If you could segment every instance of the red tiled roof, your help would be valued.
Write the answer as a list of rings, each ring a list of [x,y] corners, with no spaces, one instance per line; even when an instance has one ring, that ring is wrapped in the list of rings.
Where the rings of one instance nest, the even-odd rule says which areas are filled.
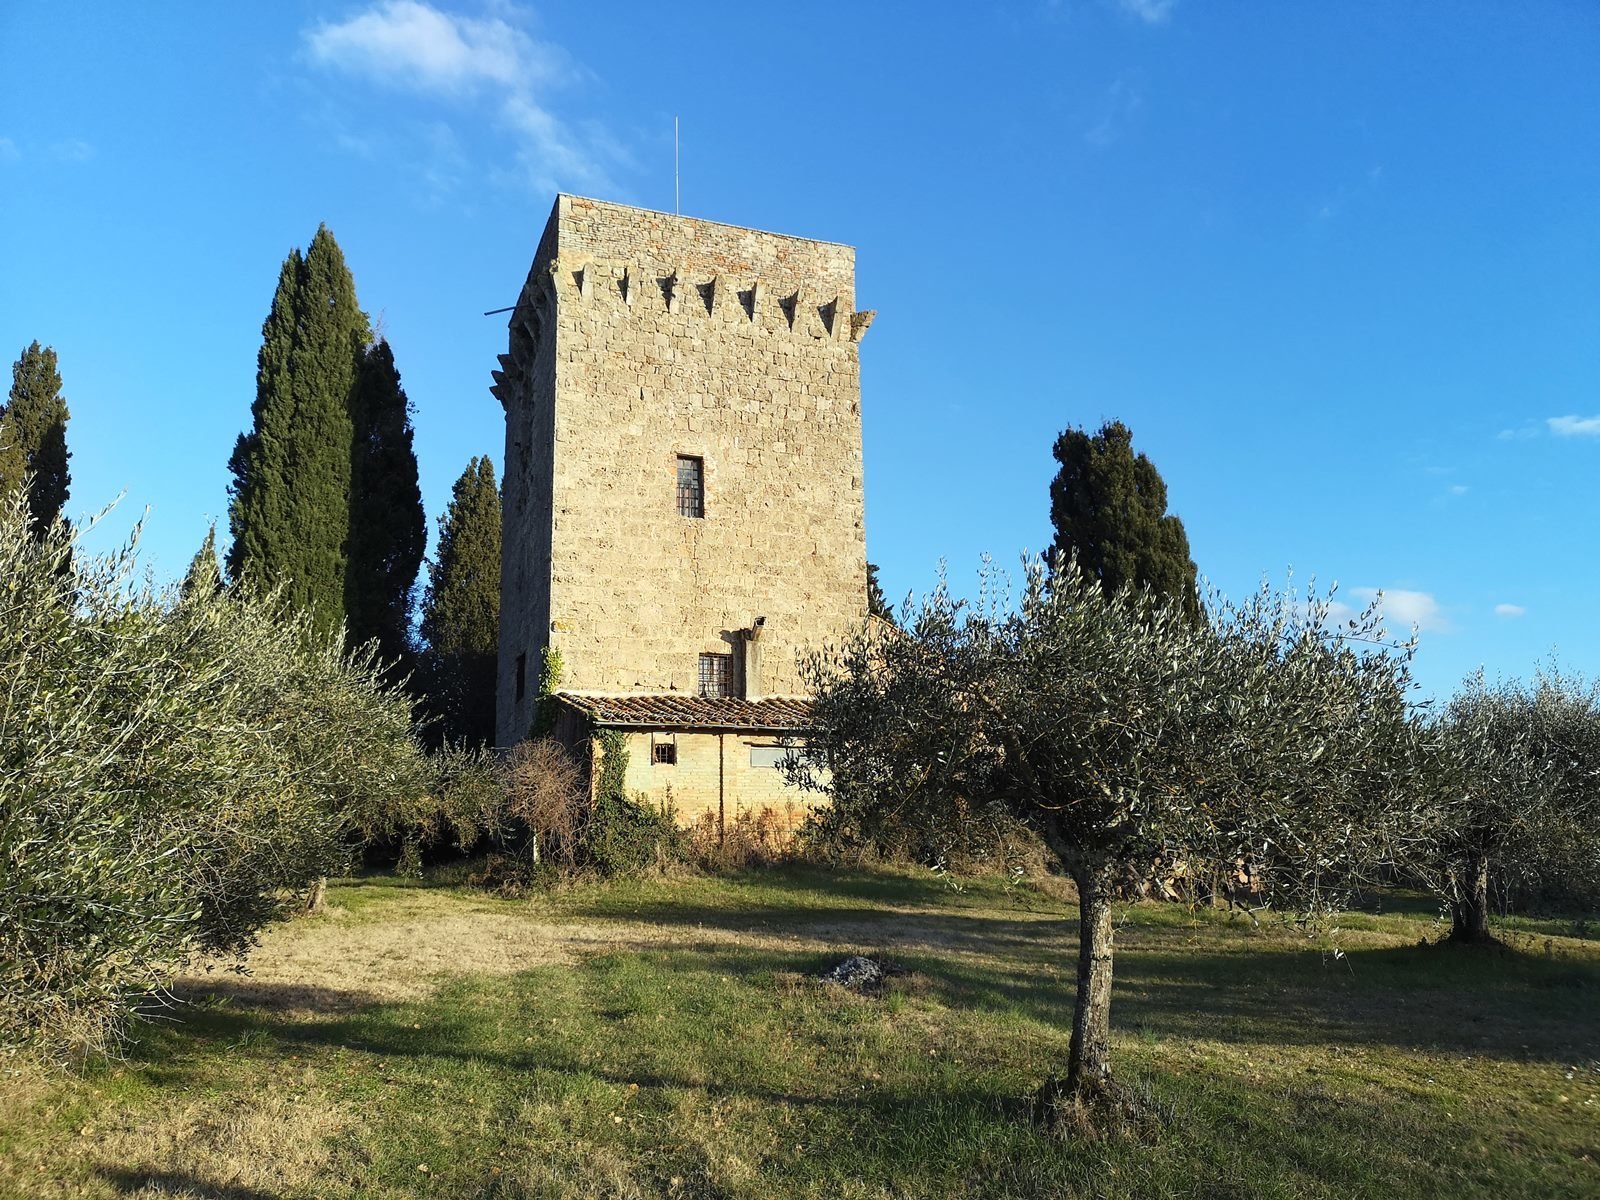
[[[804,731],[810,728],[811,706],[808,700],[781,698],[750,700],[728,697],[715,698],[681,694],[618,696],[602,696],[561,693],[556,697],[599,726],[668,729],[740,730],[769,732]]]

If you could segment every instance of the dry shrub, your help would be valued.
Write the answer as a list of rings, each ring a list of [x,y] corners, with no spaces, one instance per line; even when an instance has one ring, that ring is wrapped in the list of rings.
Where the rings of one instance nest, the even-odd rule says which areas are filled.
[[[735,871],[749,868],[774,866],[800,857],[802,848],[796,833],[804,820],[800,810],[792,801],[780,809],[769,806],[740,810],[720,829],[716,813],[705,812],[688,827],[686,856],[691,865],[710,871]]]
[[[475,762],[454,771],[455,782],[438,790],[442,816],[426,837],[448,826],[464,853],[478,838],[487,842],[491,851],[466,881],[511,895],[576,874],[615,876],[662,869],[682,859],[681,835],[670,815],[622,794],[620,788],[626,753],[609,746],[593,799],[581,764],[564,745],[549,737],[521,743],[486,777]]]
[[[892,817],[864,824],[835,804],[821,804],[802,814],[795,832],[795,856],[848,868],[888,865],[928,867],[957,878],[999,874],[1020,883],[1026,881],[1050,896],[1075,898],[1077,894],[1038,835],[1024,823],[987,807],[969,802],[960,804],[949,829],[932,831]],[[954,828],[960,836],[948,836]]]
[[[589,805],[583,775],[570,753],[555,739],[541,738],[518,744],[511,752],[504,774],[506,815],[528,831],[530,856],[536,865],[545,857],[568,868],[576,862]]]

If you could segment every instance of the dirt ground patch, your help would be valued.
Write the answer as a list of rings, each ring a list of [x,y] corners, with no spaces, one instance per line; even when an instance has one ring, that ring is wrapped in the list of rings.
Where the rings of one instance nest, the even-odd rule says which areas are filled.
[[[396,918],[378,923],[357,919],[338,906],[270,929],[248,957],[241,975],[224,963],[205,964],[177,979],[174,992],[185,1000],[212,993],[225,994],[243,1003],[287,1011],[339,1011],[369,1004],[424,999],[446,980],[469,975],[505,976],[552,963],[570,962],[578,945],[601,945],[616,941],[613,930],[598,926],[549,925],[512,912],[489,910],[438,895],[404,901]]]
[[[205,964],[178,978],[172,990],[183,1001],[221,994],[243,1004],[291,1013],[345,1012],[371,1004],[424,1000],[446,981],[467,976],[508,976],[542,966],[572,962],[589,954],[657,948],[736,947],[799,953],[830,953],[864,947],[932,952],[989,961],[1008,938],[989,920],[914,907],[886,910],[881,920],[857,921],[820,917],[814,922],[780,930],[614,920],[565,920],[439,893],[425,893],[396,902],[399,910],[382,922],[366,921],[338,907],[271,928],[238,973],[225,963]],[[1065,929],[1048,914],[1011,914],[1013,924],[1034,941]]]

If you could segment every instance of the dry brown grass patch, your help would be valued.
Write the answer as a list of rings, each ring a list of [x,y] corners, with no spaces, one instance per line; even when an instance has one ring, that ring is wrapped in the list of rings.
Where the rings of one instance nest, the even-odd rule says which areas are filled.
[[[368,1004],[426,999],[444,980],[469,975],[506,976],[544,965],[571,961],[571,937],[550,936],[555,930],[517,913],[421,894],[405,899],[396,918],[379,923],[350,919],[337,908],[271,929],[247,959],[247,975],[233,976],[218,970],[192,972],[179,980],[175,991],[185,998],[222,993],[247,1004],[287,1011],[327,1012],[353,1009]]]
[[[108,1104],[67,1136],[26,1143],[14,1153],[0,1158],[0,1196],[48,1199],[65,1196],[136,1198],[249,1198],[315,1195],[330,1175],[333,1138],[351,1123],[343,1108],[315,1087],[296,1092],[271,1087],[167,1106],[138,1115]],[[61,1077],[42,1068],[12,1072],[0,1088],[0,1127],[39,1127],[57,1122],[74,1100],[100,1096],[100,1091],[86,1084],[63,1090]]]
[[[890,910],[874,921],[835,920],[826,916],[782,930],[660,924],[641,921],[567,920],[518,904],[488,903],[437,892],[420,892],[390,901],[387,920],[373,923],[336,906],[269,930],[247,961],[247,974],[231,974],[223,963],[197,969],[179,979],[173,991],[184,1000],[218,994],[248,1006],[304,1016],[343,1012],[374,1004],[425,1000],[448,980],[469,976],[505,977],[546,965],[570,963],[587,954],[657,948],[729,947],[827,953],[870,944],[892,951],[929,951],[977,962],[997,961],[1005,955],[981,920],[913,906]],[[1050,914],[1013,913],[1012,919],[1038,925],[1029,938],[1065,936],[1065,927],[1048,928],[1060,919]]]
[[[230,1195],[313,1195],[328,1177],[332,1159],[331,1141],[350,1121],[341,1106],[317,1091],[284,1094],[268,1090],[193,1103],[177,1112],[168,1111],[145,1118],[126,1118],[102,1136],[86,1136],[84,1155],[93,1163],[95,1174],[117,1189],[114,1194],[138,1198]]]

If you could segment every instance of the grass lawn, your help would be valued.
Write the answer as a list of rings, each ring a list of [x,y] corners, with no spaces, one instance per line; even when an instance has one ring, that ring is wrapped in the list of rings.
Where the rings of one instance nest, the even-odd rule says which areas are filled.
[[[391,1197],[767,1197],[1600,1197],[1600,930],[1568,921],[1512,922],[1506,952],[1418,947],[1441,932],[1423,903],[1348,917],[1336,938],[1342,957],[1286,927],[1169,906],[1131,906],[1120,917],[1113,1021],[1120,1077],[1146,1090],[1169,1124],[1157,1141],[1063,1142],[1024,1122],[1021,1102],[1064,1055],[1075,965],[1074,909],[1031,888],[978,880],[961,891],[913,872],[830,874],[794,869],[748,875],[585,886],[526,900],[498,900],[448,884],[361,878],[331,889],[331,911],[272,930],[245,977],[219,972],[181,985],[190,1004],[141,1029],[125,1060],[67,1076],[0,1059],[0,1195],[15,1196]],[[852,950],[886,954],[908,969],[880,999],[860,998],[810,978]]]

